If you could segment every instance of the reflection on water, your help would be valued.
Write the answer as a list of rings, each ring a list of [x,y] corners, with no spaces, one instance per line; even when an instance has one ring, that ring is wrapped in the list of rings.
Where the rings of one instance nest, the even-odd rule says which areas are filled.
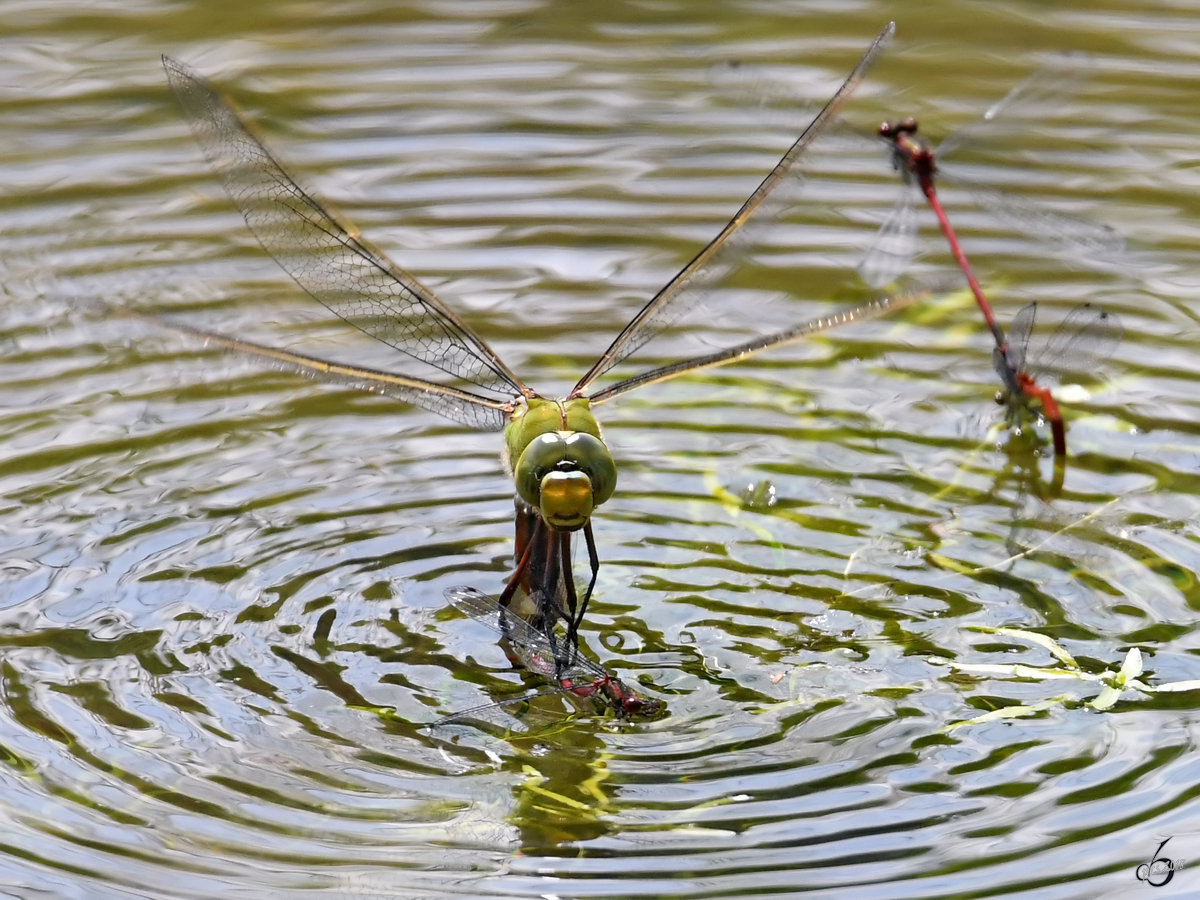
[[[1053,664],[1044,646],[971,629],[1011,627],[1053,636],[1088,674],[1111,671],[1139,647],[1150,685],[1194,679],[1197,594],[1195,222],[1193,48],[1134,6],[1105,16],[1055,10],[1034,23],[1003,6],[972,9],[988,46],[963,42],[957,5],[914,14],[877,4],[848,16],[731,5],[700,9],[495,6],[474,15],[427,5],[380,13],[305,7],[163,7],[151,3],[118,16],[27,5],[13,11],[0,69],[1,303],[0,554],[0,879],[15,896],[90,897],[576,895],[1125,896],[1164,836],[1175,859],[1196,858],[1194,694],[1129,691],[1106,713],[1084,706],[1102,689],[969,667]],[[1048,326],[1085,299],[1117,312],[1126,336],[1102,372],[1081,372],[1068,406],[1070,465],[1061,497],[1048,497],[1045,432],[1001,430],[987,341],[968,299],[957,294],[745,364],[646,389],[603,410],[621,481],[595,525],[603,566],[583,639],[588,654],[670,710],[656,721],[630,723],[538,697],[512,727],[430,733],[428,722],[539,683],[510,664],[492,634],[446,609],[443,590],[464,583],[493,593],[511,567],[511,493],[494,440],[380,398],[317,385],[105,315],[91,300],[180,315],[203,326],[387,366],[274,270],[206,170],[163,84],[157,56],[165,50],[226,83],[303,178],[452,303],[535,386],[569,385],[637,308],[723,222],[804,124],[791,101],[819,102],[893,13],[901,36],[846,114],[866,128],[901,104],[935,136],[968,120],[1056,51],[1089,48],[1104,62],[1068,110],[970,162],[976,176],[1120,226],[1132,248],[1110,266],[1073,266],[1019,234],[985,230],[962,196],[945,196],[1004,321],[1032,298]],[[770,250],[735,275],[736,307],[796,321],[863,292],[846,275],[894,198],[885,165],[834,155],[803,212],[769,234]],[[1021,704],[1036,714],[947,730],[951,724]],[[1197,890],[1186,861],[1157,896]],[[948,260],[930,238],[920,269],[937,273]],[[712,76],[734,59],[748,76],[734,86]],[[689,329],[678,348],[712,339]]]

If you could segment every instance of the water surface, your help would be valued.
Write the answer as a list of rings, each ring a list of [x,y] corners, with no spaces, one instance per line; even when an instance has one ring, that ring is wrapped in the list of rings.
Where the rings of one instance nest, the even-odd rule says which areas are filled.
[[[617,4],[598,12],[564,4],[232,5],[132,5],[12,4],[0,55],[1,528],[0,573],[0,885],[16,897],[535,896],[1124,897],[1151,890],[1134,873],[1168,834],[1178,858],[1200,858],[1196,747],[1198,694],[1129,691],[1107,712],[1086,707],[1099,683],[958,673],[930,659],[1050,667],[1056,660],[1033,642],[975,630],[1003,625],[1053,636],[1093,675],[1141,649],[1151,685],[1198,678],[1197,217],[1194,8],[1184,5],[906,5]],[[1048,328],[1080,301],[1100,302],[1122,319],[1124,342],[1068,406],[1071,463],[1061,497],[1049,498],[1046,432],[1003,430],[986,336],[961,292],[743,364],[644,389],[601,410],[621,484],[594,521],[603,567],[583,638],[590,653],[669,707],[662,720],[632,724],[546,700],[504,730],[430,734],[423,725],[535,682],[511,667],[491,634],[447,610],[442,591],[460,583],[496,592],[512,564],[512,495],[497,440],[379,397],[317,384],[103,312],[97,300],[363,363],[395,365],[385,348],[362,345],[263,255],[203,162],[165,84],[158,55],[169,52],[228,87],[299,176],[461,312],[533,386],[568,388],[647,298],[719,229],[890,17],[900,34],[846,113],[854,127],[913,112],[935,138],[966,125],[1031,71],[1076,50],[1090,76],[961,149],[962,170],[1024,197],[1119,227],[1129,250],[1110,259],[1074,259],[976,211],[966,191],[946,193],[1003,321],[1036,298]],[[894,197],[891,175],[876,154],[830,146],[799,210],[762,238],[709,323],[678,335],[680,346],[711,346],[748,313],[785,325],[871,295],[852,268]],[[917,277],[946,273],[948,258],[928,228]],[[1196,892],[1200,875],[1185,863],[1156,897]],[[1025,704],[1038,713],[946,730],[993,709]]]

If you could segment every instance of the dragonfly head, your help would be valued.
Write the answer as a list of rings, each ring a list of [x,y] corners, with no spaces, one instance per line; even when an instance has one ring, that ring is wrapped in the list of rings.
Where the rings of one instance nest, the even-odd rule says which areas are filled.
[[[918,124],[916,119],[911,116],[897,122],[887,121],[883,122],[877,130],[879,136],[886,139],[894,140],[903,135],[913,135],[917,133],[918,129]]]
[[[632,692],[622,698],[617,708],[620,713],[627,716],[642,716],[650,718],[658,716],[662,710],[662,703],[654,698],[646,697]]]
[[[537,509],[545,522],[556,530],[573,531],[586,525],[594,509],[610,498],[616,486],[616,465],[601,437],[599,427],[585,398],[555,401],[532,397],[513,417],[506,435],[506,452],[519,496]]]
[[[903,174],[906,182],[914,181],[924,189],[926,182],[930,183],[936,169],[933,149],[928,143],[917,137],[918,125],[916,118],[908,117],[898,121],[885,121],[877,128],[877,135],[892,145],[891,160],[894,168]]]
[[[568,531],[577,530],[586,524],[595,508],[607,500],[613,493],[616,483],[616,468],[608,449],[598,437],[584,432],[553,431],[541,434],[527,444],[514,466],[514,476],[518,492],[522,499],[538,509],[543,519],[553,528]]]

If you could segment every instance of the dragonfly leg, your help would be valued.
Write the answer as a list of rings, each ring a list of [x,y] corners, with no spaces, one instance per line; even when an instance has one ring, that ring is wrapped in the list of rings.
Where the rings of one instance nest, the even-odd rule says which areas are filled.
[[[535,547],[529,572],[527,589],[534,607],[535,623],[545,634],[550,635],[556,623],[565,618],[564,605],[566,600],[561,563],[561,543],[563,533],[545,524]]]
[[[499,605],[507,609],[518,587],[526,577],[529,570],[534,547],[539,542],[538,538],[545,527],[539,515],[524,534],[520,533],[521,519],[518,515],[518,530],[517,545],[519,556],[516,568],[510,577],[498,599]],[[524,541],[522,547],[522,537]]]
[[[560,570],[563,574],[562,586],[565,594],[565,603],[558,605],[557,613],[567,624],[567,629],[561,646],[556,645],[555,652],[556,662],[561,667],[571,665],[578,650],[577,628],[582,615],[582,609],[579,604],[571,566],[571,536],[569,532],[561,532],[558,544]]]
[[[577,649],[578,645],[578,630],[581,625],[592,595],[597,580],[599,567],[599,560],[590,521],[584,527],[584,536],[589,558],[590,574],[590,579],[577,613],[573,609],[571,618],[568,625],[567,636],[569,644]]]
[[[516,510],[515,532],[517,568],[501,597],[501,603],[507,607],[518,588],[523,590],[533,607],[535,624],[543,631],[563,616],[561,598],[563,593],[560,582],[557,542],[558,532],[546,523],[537,510],[518,497],[515,502]]]
[[[561,646],[554,629],[560,619],[570,625],[578,602],[570,567],[570,534],[550,527],[534,507],[516,498],[516,548],[519,559],[517,567],[498,600],[501,606],[508,607],[518,588],[523,589],[533,608],[530,623],[550,641],[559,667],[569,665],[573,657],[566,642]]]

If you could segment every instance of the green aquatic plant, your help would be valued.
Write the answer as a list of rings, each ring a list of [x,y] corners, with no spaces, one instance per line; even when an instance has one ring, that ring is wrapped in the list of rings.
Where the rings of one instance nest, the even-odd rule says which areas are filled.
[[[1110,710],[1125,692],[1137,692],[1148,694],[1200,690],[1200,679],[1154,684],[1142,679],[1144,668],[1141,650],[1136,647],[1130,648],[1120,664],[1098,673],[1084,670],[1068,651],[1050,637],[1036,632],[1006,627],[980,627],[972,630],[1024,640],[1044,648],[1058,661],[1059,665],[1035,666],[1020,664],[980,664],[964,663],[941,657],[928,657],[930,662],[962,673],[1039,681],[1072,680],[1101,684],[1100,692],[1082,705],[1098,711]],[[945,728],[947,732],[964,726],[1033,715],[1056,706],[1077,702],[1081,698],[1061,695],[1035,704],[1004,706],[968,720],[953,723]]]

